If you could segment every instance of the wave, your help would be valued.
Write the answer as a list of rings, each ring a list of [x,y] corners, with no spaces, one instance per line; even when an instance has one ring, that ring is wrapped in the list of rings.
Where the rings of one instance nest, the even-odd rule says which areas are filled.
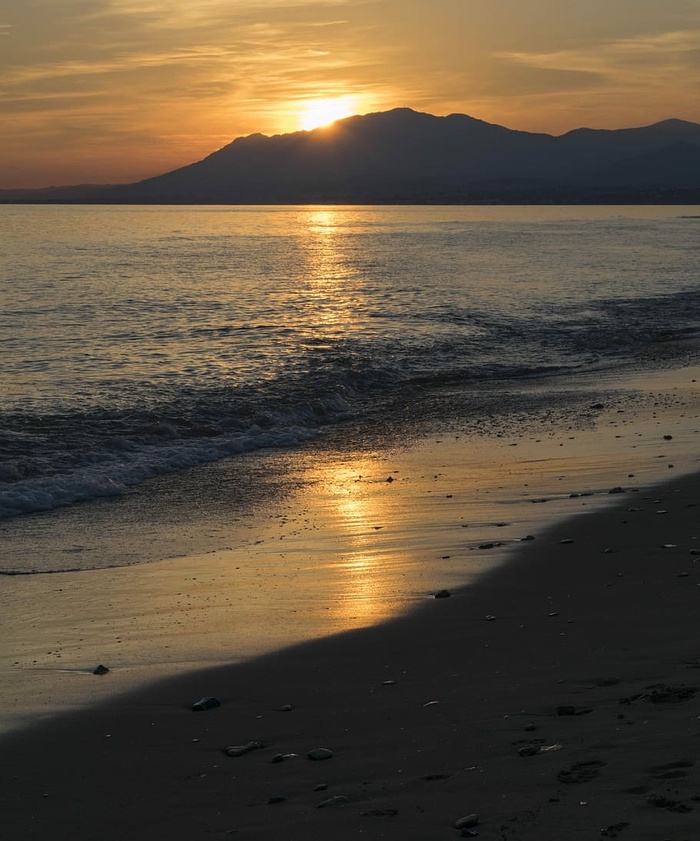
[[[17,408],[0,416],[0,518],[53,509],[94,498],[116,496],[151,478],[261,449],[296,447],[317,436],[326,426],[350,418],[376,417],[398,394],[410,403],[412,391],[458,386],[465,392],[485,380],[506,382],[567,374],[642,357],[647,361],[657,346],[695,338],[700,327],[700,291],[690,290],[667,295],[589,300],[584,305],[540,302],[538,312],[495,312],[484,307],[441,305],[411,312],[377,308],[371,313],[372,331],[351,337],[304,339],[276,370],[237,386],[200,385],[185,376],[177,381],[131,383],[82,407],[54,407],[52,412]],[[224,326],[211,327],[219,334]]]

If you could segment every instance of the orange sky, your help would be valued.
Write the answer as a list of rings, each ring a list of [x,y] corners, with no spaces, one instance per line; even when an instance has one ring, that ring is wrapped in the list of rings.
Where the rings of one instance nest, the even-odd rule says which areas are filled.
[[[459,112],[513,128],[558,134],[580,126],[608,128],[643,125],[672,116],[700,122],[700,0],[156,0],[5,0],[0,8],[0,188],[133,181],[197,160],[239,136],[257,132],[273,134],[299,130],[313,100],[337,99],[358,114],[404,106],[440,115]]]

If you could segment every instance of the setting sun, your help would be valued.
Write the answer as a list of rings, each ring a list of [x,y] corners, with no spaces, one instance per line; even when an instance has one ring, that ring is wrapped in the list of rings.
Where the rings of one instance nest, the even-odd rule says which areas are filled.
[[[330,124],[337,120],[351,116],[355,113],[354,108],[355,103],[353,98],[348,97],[331,98],[308,101],[304,103],[299,116],[299,125],[302,130],[312,130]]]

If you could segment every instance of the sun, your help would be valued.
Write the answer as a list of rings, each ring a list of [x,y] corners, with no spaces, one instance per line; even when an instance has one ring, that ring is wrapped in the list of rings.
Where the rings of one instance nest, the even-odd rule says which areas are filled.
[[[354,101],[352,97],[342,97],[311,100],[304,102],[299,115],[299,125],[302,130],[308,131],[331,124],[337,120],[352,116],[354,112]]]

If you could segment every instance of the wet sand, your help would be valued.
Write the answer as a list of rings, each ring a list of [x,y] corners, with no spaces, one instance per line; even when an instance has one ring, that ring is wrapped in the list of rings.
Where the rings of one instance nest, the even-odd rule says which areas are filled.
[[[303,503],[276,517],[248,548],[118,570],[10,578],[3,598],[26,626],[11,624],[3,646],[4,704],[14,728],[27,698],[33,725],[3,737],[1,797],[4,828],[13,838],[267,838],[272,839],[461,837],[454,821],[475,813],[479,823],[463,831],[494,839],[627,837],[636,841],[695,838],[699,835],[700,783],[694,763],[700,737],[700,695],[696,696],[698,571],[700,482],[694,474],[697,413],[687,371],[683,396],[625,418],[612,412],[593,430],[503,440],[486,451],[448,434],[402,454],[378,453],[364,467],[337,460],[305,485]],[[246,641],[234,596],[246,592],[251,614],[267,618],[268,635]],[[62,600],[67,624],[58,644],[43,652]],[[221,707],[194,713],[191,705],[202,696],[216,696]],[[227,756],[224,748],[252,742],[263,746],[240,756]],[[313,570],[314,584],[317,599],[310,603],[299,581]],[[334,631],[343,633],[265,654],[281,645]],[[196,672],[192,667],[250,657],[251,648],[258,658]],[[331,749],[333,758],[313,762],[306,753],[320,747]],[[244,556],[258,560],[237,571],[230,561]],[[74,615],[81,604],[89,621],[77,628]],[[98,661],[111,667],[103,677],[91,674]],[[250,579],[242,589],[232,570]],[[326,557],[327,577],[314,566]],[[444,587],[451,597],[433,598]]]

